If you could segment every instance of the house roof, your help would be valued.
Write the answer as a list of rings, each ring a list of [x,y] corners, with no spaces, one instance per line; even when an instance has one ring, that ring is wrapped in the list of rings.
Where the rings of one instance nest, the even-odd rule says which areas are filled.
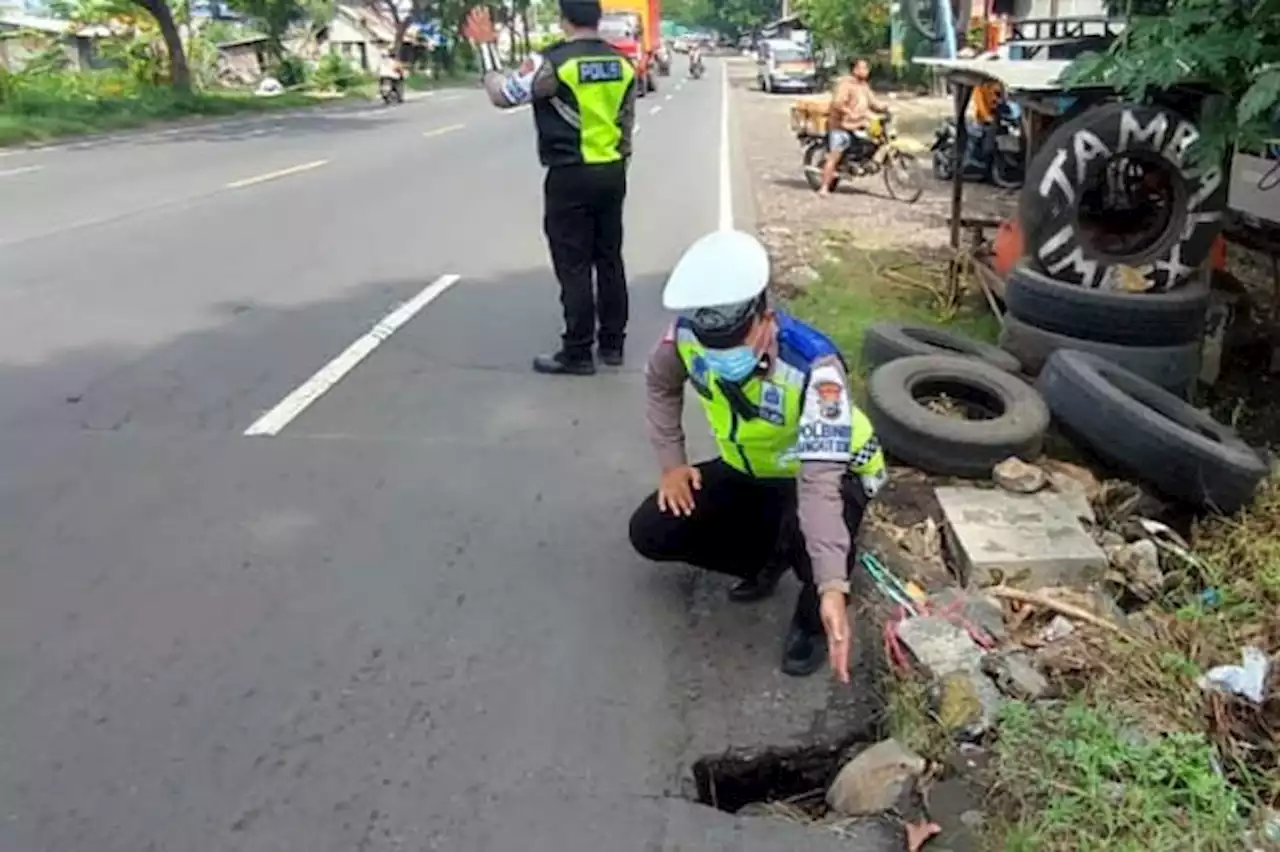
[[[110,36],[111,32],[108,27],[100,25],[81,26],[66,20],[33,16],[18,12],[0,12],[0,29],[29,30],[52,35],[70,35],[93,38]]]
[[[1017,60],[994,56],[982,58],[962,59],[949,59],[933,57],[919,57],[912,60],[916,64],[934,68],[948,76],[959,78],[963,81],[975,83],[998,82],[1007,90],[1044,93],[1063,89],[1062,76],[1070,64],[1071,60]]]

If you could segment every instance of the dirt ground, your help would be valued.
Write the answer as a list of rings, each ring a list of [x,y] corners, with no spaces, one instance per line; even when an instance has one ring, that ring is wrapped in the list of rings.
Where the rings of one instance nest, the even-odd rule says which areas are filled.
[[[758,231],[775,259],[777,279],[784,281],[801,278],[828,259],[828,231],[850,232],[856,245],[867,250],[892,249],[933,252],[948,246],[951,185],[932,178],[927,149],[938,126],[952,110],[950,98],[889,93],[900,137],[920,142],[919,165],[924,173],[925,194],[913,205],[890,199],[879,175],[842,185],[831,198],[821,199],[808,187],[802,171],[801,148],[790,129],[789,112],[794,96],[761,93],[755,84],[754,67],[746,63],[730,63],[730,77],[737,134],[744,142],[748,170],[752,177]],[[966,184],[964,215],[1002,217],[1013,211],[1016,195],[987,185]]]

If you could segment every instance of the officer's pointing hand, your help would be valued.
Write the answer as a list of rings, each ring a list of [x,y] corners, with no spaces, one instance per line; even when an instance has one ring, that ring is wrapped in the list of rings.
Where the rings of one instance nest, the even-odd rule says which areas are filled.
[[[849,662],[852,640],[845,593],[837,589],[823,591],[821,598],[820,611],[821,619],[827,639],[830,665],[835,678],[842,683],[850,683]]]
[[[670,468],[662,473],[657,495],[658,506],[660,510],[678,516],[690,516],[694,508],[693,492],[701,489],[701,475],[699,469],[686,465]]]

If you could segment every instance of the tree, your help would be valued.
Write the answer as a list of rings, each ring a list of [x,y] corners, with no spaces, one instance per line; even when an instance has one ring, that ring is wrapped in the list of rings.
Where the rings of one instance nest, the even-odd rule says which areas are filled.
[[[370,7],[376,11],[380,9],[384,11],[394,24],[393,51],[399,56],[409,26],[416,20],[422,20],[425,16],[427,5],[426,0],[413,0],[410,9],[402,14],[398,0],[369,0]]]
[[[1253,148],[1276,136],[1280,112],[1280,0],[1115,0],[1115,4],[1131,12],[1127,28],[1105,54],[1081,56],[1070,68],[1066,79],[1072,83],[1102,83],[1114,87],[1136,100],[1145,99],[1151,92],[1180,85],[1204,86],[1224,96],[1207,100],[1201,127],[1202,135],[1193,153],[1203,162],[1219,163],[1236,143]]]
[[[333,0],[229,0],[229,5],[247,18],[259,28],[267,38],[267,51],[277,59],[284,55],[284,39],[291,26],[306,23],[326,24],[333,17]],[[137,0],[137,2],[163,2],[163,0]]]
[[[865,56],[887,46],[889,38],[889,10],[887,0],[796,0],[796,7],[818,43],[831,46],[851,56]]]

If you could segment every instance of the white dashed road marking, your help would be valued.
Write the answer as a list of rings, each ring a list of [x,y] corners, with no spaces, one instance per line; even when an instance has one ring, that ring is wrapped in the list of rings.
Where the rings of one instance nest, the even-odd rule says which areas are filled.
[[[423,137],[433,137],[464,129],[465,125],[461,124],[454,124],[433,129],[424,132]]]
[[[274,436],[341,380],[373,351],[413,318],[420,311],[455,284],[461,276],[450,274],[441,277],[427,286],[415,296],[385,316],[367,333],[358,339],[251,425],[243,434],[247,436]]]
[[[16,176],[40,171],[44,167],[37,165],[32,165],[4,170],[0,170],[0,178]]]
[[[659,105],[651,108],[649,112],[650,115],[654,115],[661,111],[662,107]]]
[[[323,159],[275,171],[232,182],[226,185],[226,189],[238,189],[322,167],[330,161]]]

